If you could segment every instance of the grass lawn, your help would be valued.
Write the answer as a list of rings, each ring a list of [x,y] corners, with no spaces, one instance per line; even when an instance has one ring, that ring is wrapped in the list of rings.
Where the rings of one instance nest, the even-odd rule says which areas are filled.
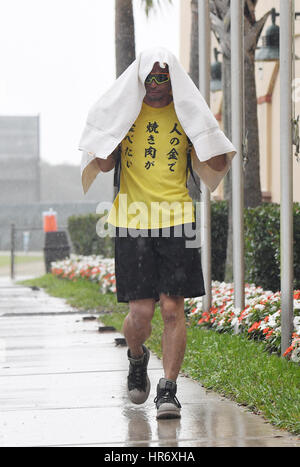
[[[187,349],[183,365],[182,372],[201,383],[205,388],[213,390],[247,407],[253,412],[261,414],[272,424],[295,434],[300,434],[300,366],[277,356],[267,353],[263,343],[251,341],[241,336],[222,334],[196,327],[188,327],[187,331],[188,335]],[[115,326],[121,332],[124,318],[128,311],[128,304],[117,303],[115,294],[100,294],[98,285],[83,279],[76,282],[60,279],[49,274],[40,278],[21,282],[26,285],[35,285],[43,288],[51,295],[66,298],[69,304],[85,310],[102,311],[111,311],[100,316],[103,324]],[[161,339],[163,326],[158,305],[152,323],[153,332],[146,345],[161,359]]]
[[[31,255],[25,256],[17,256],[16,254],[15,259],[15,263],[17,264],[21,264],[35,262],[39,261],[37,262],[43,261],[43,256],[29,256]],[[0,255],[0,267],[6,267],[10,266],[10,255]]]

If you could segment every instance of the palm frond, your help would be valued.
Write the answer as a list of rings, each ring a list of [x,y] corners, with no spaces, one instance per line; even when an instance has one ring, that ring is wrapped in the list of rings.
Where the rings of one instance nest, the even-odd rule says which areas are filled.
[[[150,11],[154,11],[157,7],[161,7],[161,0],[141,0],[141,2],[145,10],[146,15],[148,18]],[[172,4],[172,0],[162,0],[171,4]]]

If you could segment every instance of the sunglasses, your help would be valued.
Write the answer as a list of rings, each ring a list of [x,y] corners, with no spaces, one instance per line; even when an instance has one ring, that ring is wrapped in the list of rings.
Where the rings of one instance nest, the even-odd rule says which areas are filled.
[[[168,73],[160,73],[154,74],[150,73],[147,77],[145,81],[146,84],[151,84],[153,80],[157,83],[155,84],[160,84],[168,82],[170,79],[170,74]]]

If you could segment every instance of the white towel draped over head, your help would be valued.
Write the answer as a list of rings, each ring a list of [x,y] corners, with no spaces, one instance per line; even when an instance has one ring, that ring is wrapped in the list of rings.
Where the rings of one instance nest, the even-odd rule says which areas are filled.
[[[192,163],[194,169],[209,189],[213,192],[230,168],[232,159],[236,153],[236,149],[222,131],[218,123],[200,92],[175,56],[168,49],[161,47],[154,47],[140,53],[136,59],[114,83],[108,91],[93,105],[88,114],[87,121],[79,145],[79,150],[83,151],[81,165],[81,176],[84,193],[86,193],[100,170],[96,162],[95,157],[106,159],[124,138],[139,115],[146,92],[144,83],[146,78],[151,71],[155,62],[159,62],[162,66],[168,64],[172,87],[173,97],[176,114],[186,134],[193,144]],[[212,170],[205,161],[220,154],[226,154],[227,162],[225,169],[221,171]]]

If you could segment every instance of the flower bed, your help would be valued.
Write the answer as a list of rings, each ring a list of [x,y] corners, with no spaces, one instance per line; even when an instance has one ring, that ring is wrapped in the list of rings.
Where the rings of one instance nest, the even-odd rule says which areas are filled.
[[[187,299],[185,308],[190,324],[210,328],[220,332],[242,333],[251,338],[265,342],[268,350],[275,352],[280,353],[281,339],[281,292],[276,292],[264,291],[262,288],[247,284],[245,286],[245,301],[246,305],[243,310],[234,308],[234,293],[233,284],[229,284],[217,282],[213,282],[212,289],[212,305],[208,313],[202,310],[202,302],[201,298],[195,298]],[[288,356],[293,362],[300,362],[300,290],[294,292],[294,331],[291,346],[285,351],[284,356]]]
[[[111,292],[116,293],[116,286],[114,266],[114,259],[94,255],[90,256],[75,255],[71,253],[70,258],[61,261],[53,262],[51,270],[52,274],[58,277],[70,280],[76,282],[80,278],[86,279],[94,282],[99,283],[101,293]]]
[[[212,282],[212,306],[208,312],[202,311],[202,297],[185,299],[185,310],[189,324],[213,329],[220,332],[243,333],[253,339],[264,341],[270,351],[280,353],[281,337],[281,292],[274,293],[249,284],[245,284],[245,308],[241,310],[234,309],[234,293],[233,284]],[[111,292],[116,294],[116,284],[114,266],[114,259],[97,256],[84,256],[71,254],[70,259],[52,263],[52,272],[55,276],[75,281],[81,278],[99,283],[101,293]],[[291,345],[283,354],[295,362],[300,362],[300,290],[294,292],[294,331]]]

